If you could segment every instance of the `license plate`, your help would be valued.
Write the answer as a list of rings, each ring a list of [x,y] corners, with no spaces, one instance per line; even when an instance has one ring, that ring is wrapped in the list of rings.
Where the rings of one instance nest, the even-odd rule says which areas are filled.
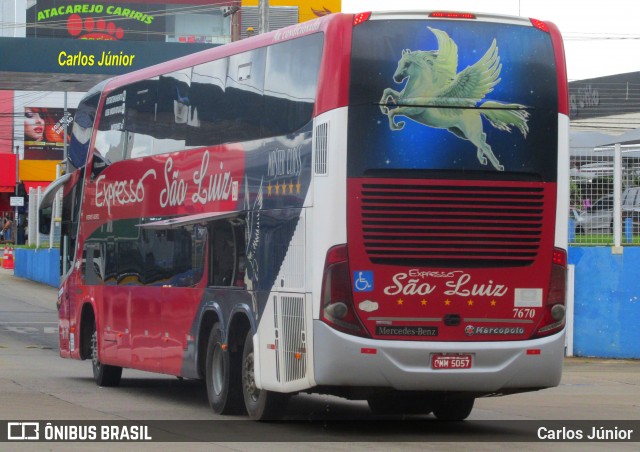
[[[445,369],[468,369],[472,367],[472,355],[468,354],[447,355],[445,354],[434,354],[431,358],[431,367],[436,370]]]

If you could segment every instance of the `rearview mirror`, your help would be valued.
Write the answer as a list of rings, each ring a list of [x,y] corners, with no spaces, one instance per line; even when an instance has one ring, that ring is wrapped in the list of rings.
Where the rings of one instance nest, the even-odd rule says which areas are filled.
[[[48,235],[50,233],[52,217],[52,204],[46,207],[39,210],[39,226],[38,228],[40,233]]]

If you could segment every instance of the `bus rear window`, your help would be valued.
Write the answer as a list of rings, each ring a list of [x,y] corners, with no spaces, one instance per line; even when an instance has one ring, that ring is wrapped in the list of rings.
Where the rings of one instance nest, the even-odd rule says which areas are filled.
[[[473,171],[480,178],[523,176],[548,181],[556,180],[556,155],[558,144],[558,112],[556,70],[552,44],[549,34],[529,26],[500,23],[436,20],[374,20],[354,27],[350,90],[348,171],[351,177],[383,172],[392,175],[394,171],[406,176],[406,171],[465,172],[465,178]]]

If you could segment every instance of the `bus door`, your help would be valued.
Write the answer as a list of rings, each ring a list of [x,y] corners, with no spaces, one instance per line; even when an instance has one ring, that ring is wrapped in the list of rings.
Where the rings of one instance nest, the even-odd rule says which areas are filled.
[[[148,222],[143,221],[137,243],[137,258],[140,262],[141,283],[145,287],[137,291],[135,299],[130,300],[131,312],[131,324],[133,345],[132,358],[134,367],[178,375],[181,368],[184,352],[193,340],[188,333],[201,296],[196,288],[202,279],[204,262],[206,237],[206,227],[196,224],[182,224],[183,218],[171,218],[158,221]]]
[[[207,227],[199,224],[191,224],[166,230],[165,248],[171,259],[170,267],[166,270],[171,276],[164,281],[162,288],[160,313],[161,319],[161,342],[162,372],[177,375],[181,373],[184,352],[195,345],[195,338],[189,334],[190,329],[202,296],[202,286],[206,253]]]

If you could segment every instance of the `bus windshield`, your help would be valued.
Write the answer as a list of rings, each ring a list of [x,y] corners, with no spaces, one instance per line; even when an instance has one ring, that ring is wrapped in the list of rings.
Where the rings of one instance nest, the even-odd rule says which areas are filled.
[[[464,173],[465,178],[555,181],[558,121],[557,84],[552,42],[549,34],[530,26],[496,22],[437,20],[369,20],[353,29],[348,148],[348,172],[351,177],[382,175],[404,177],[412,171],[430,170],[437,177]]]

